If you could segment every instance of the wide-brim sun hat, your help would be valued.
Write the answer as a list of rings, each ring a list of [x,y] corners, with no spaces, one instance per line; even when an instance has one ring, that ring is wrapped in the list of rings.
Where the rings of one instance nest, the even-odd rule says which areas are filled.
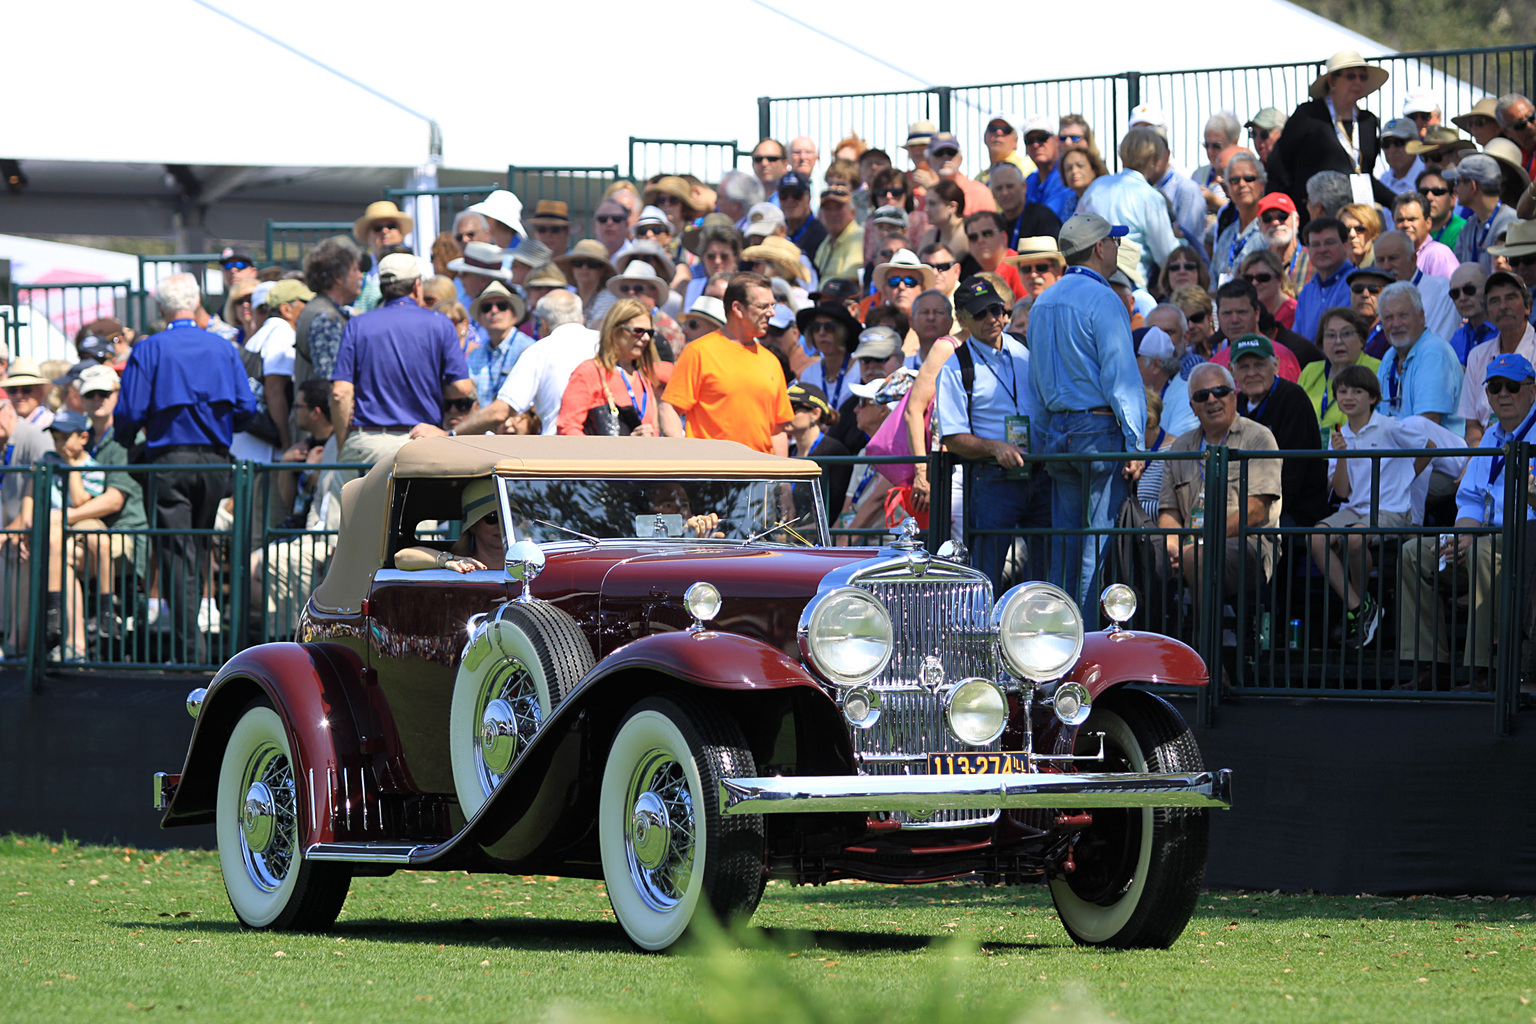
[[[1536,254],[1536,220],[1518,220],[1509,224],[1503,244],[1490,246],[1487,250],[1491,255],[1505,257]]]
[[[1339,71],[1356,68],[1364,68],[1368,73],[1366,94],[1381,88],[1389,78],[1389,73],[1385,68],[1368,64],[1357,50],[1342,50],[1329,57],[1324,70],[1312,83],[1308,90],[1309,96],[1315,99],[1322,99],[1327,93],[1327,87],[1330,76]]]
[[[446,269],[454,273],[478,275],[505,282],[511,282],[511,271],[503,269],[504,250],[492,243],[481,241],[471,241],[465,245],[461,255],[448,262]]]
[[[652,265],[644,260],[636,259],[629,262],[621,273],[607,279],[606,288],[617,298],[629,297],[620,292],[622,287],[639,283],[646,285],[651,290],[657,305],[662,305],[669,299],[669,283],[660,277]]]
[[[1061,252],[1055,238],[1048,236],[1027,236],[1019,239],[1015,255],[1004,257],[1003,262],[1015,266],[1027,262],[1036,262],[1043,259],[1051,261],[1061,267],[1065,267],[1066,263],[1065,257]]]
[[[809,282],[799,258],[800,250],[795,244],[780,236],[767,236],[743,250],[741,254],[741,260],[747,262],[760,260],[772,263],[780,272],[780,276],[789,281]]]
[[[822,303],[799,310],[796,315],[796,322],[802,335],[810,339],[810,325],[819,317],[826,317],[838,325],[844,332],[842,343],[844,347],[851,352],[856,345],[857,338],[864,326],[849,311],[843,303],[834,301]]]
[[[465,487],[461,496],[461,528],[466,531],[482,519],[499,509],[494,481],[491,477],[472,479]]]
[[[555,258],[553,262],[571,281],[575,281],[573,262],[579,259],[595,261],[601,264],[603,276],[601,283],[605,283],[619,272],[609,258],[607,249],[602,243],[594,239],[582,239],[575,244],[569,252]]]
[[[498,281],[493,281],[473,300],[470,311],[472,316],[479,317],[483,303],[492,299],[505,299],[509,302],[514,324],[521,323],[527,316],[527,301],[519,294]]]
[[[1496,99],[1492,96],[1486,96],[1480,100],[1467,112],[1451,118],[1451,122],[1459,128],[1471,134],[1472,129],[1471,123],[1473,118],[1486,118],[1497,123],[1496,108]]]
[[[384,220],[394,220],[400,223],[402,236],[410,234],[414,228],[414,219],[399,209],[393,201],[381,200],[369,204],[363,215],[354,222],[353,229],[354,238],[365,245],[370,244],[370,230],[374,222]]]
[[[482,202],[471,205],[468,210],[497,221],[509,228],[521,238],[528,234],[521,222],[523,205],[516,195],[508,190],[499,189],[492,191]]]
[[[1522,153],[1519,145],[1504,137],[1499,137],[1491,140],[1482,150],[1483,154],[1491,157],[1501,165],[1506,174],[1513,173],[1520,183],[1522,190],[1530,185],[1530,177],[1523,165]]]

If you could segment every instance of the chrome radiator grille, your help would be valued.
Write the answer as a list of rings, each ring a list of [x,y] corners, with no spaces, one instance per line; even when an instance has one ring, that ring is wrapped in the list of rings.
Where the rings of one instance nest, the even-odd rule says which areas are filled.
[[[972,676],[995,679],[997,668],[989,621],[992,604],[991,583],[967,577],[955,578],[914,577],[904,573],[853,581],[855,585],[885,603],[892,621],[895,650],[886,670],[870,684],[882,693],[882,715],[869,730],[853,730],[853,746],[865,774],[926,774],[927,753],[1001,748],[997,742],[986,748],[973,748],[960,743],[949,733],[938,698],[919,682],[924,659],[934,655],[942,663],[946,682]],[[895,816],[912,827],[943,827],[990,822],[997,817],[997,811],[939,811],[929,822],[910,822],[903,812]]]

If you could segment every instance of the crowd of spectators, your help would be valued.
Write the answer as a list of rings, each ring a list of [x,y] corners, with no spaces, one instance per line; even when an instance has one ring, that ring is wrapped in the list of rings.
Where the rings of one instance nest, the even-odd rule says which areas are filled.
[[[263,267],[240,245],[222,251],[222,303],[215,308],[190,274],[162,280],[155,295],[162,323],[142,338],[109,319],[81,328],[76,366],[7,365],[0,423],[7,464],[58,461],[55,543],[47,590],[48,640],[79,652],[93,628],[63,593],[109,586],[114,562],[128,560],[150,589],[149,617],[168,620],[179,659],[196,660],[219,627],[207,533],[228,514],[231,458],[285,463],[265,526],[333,531],[344,472],[302,467],[375,462],[417,437],[485,432],[721,437],[781,455],[923,454],[940,444],[974,465],[969,514],[957,483],[927,480],[926,466],[835,468],[825,477],[831,515],[839,525],[878,528],[910,513],[926,521],[934,486],[951,487],[953,516],[981,529],[1054,528],[1049,544],[982,538],[971,557],[999,586],[1020,574],[1051,577],[1088,602],[1104,544],[1060,532],[1131,520],[1183,531],[1203,527],[1203,462],[1090,458],[1097,453],[1318,450],[1331,458],[1252,458],[1241,509],[1232,477],[1226,591],[1276,572],[1275,538],[1238,540],[1240,527],[1502,523],[1498,459],[1385,458],[1376,474],[1351,449],[1497,447],[1530,431],[1536,276],[1536,111],[1522,94],[1489,99],[1448,122],[1432,94],[1413,92],[1399,111],[1366,109],[1388,73],[1347,52],[1334,55],[1300,107],[1214,114],[1202,130],[1206,164],[1187,171],[1172,159],[1164,113],[1142,105],[1121,128],[1113,173],[1081,114],[994,114],[983,125],[988,167],[966,169],[961,140],[926,121],[912,123],[897,158],[850,135],[825,162],[811,138],[758,141],[745,168],[708,183],[686,174],[614,183],[583,226],[563,202],[494,191],[435,238],[415,238],[413,218],[387,200],[368,205],[353,230],[310,248],[299,272]],[[1373,554],[1360,535],[1317,535],[1309,552],[1345,608],[1335,639],[1356,648],[1373,643],[1384,611],[1365,589]],[[303,592],[324,562],[325,546],[297,551],[285,537],[256,551],[270,590]],[[5,572],[25,571],[33,502],[25,475],[4,478]],[[1472,566],[1476,603],[1489,600],[1496,545],[1470,558],[1452,541],[1439,564]],[[1166,578],[1195,583],[1202,551],[1190,536],[1167,537]],[[1410,546],[1405,577],[1433,590],[1437,544]],[[114,542],[112,529],[150,526],[171,531],[153,545]],[[157,466],[151,489],[112,466]],[[1401,636],[1432,627],[1399,605]],[[23,607],[4,626],[12,650],[28,621]],[[1081,462],[1037,461],[1040,453],[1077,453]],[[68,551],[62,525],[91,536]]]

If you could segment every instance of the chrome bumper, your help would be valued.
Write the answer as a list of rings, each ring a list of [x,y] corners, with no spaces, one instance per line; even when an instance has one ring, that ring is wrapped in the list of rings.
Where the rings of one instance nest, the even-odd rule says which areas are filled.
[[[155,772],[152,778],[152,806],[154,810],[163,811],[167,809],[175,794],[181,778],[180,774],[174,774],[162,772]]]
[[[929,812],[954,809],[1187,807],[1228,809],[1231,804],[1231,769],[1180,774],[1009,774],[910,776],[833,776],[744,778],[723,780],[720,785],[720,805],[723,814],[753,814],[827,812]]]

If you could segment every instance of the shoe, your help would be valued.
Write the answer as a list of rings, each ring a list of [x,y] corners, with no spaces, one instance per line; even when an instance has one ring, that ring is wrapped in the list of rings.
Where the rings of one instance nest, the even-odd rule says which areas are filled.
[[[202,600],[197,621],[199,631],[203,633],[218,633],[221,629],[221,614],[216,602],[211,598]]]
[[[1381,615],[1380,606],[1367,595],[1353,613],[1348,614],[1345,644],[1349,649],[1362,649],[1373,641],[1378,631]]]
[[[171,631],[171,624],[168,605],[164,599],[151,599],[147,604],[146,622],[147,628],[155,632],[167,633]]]

